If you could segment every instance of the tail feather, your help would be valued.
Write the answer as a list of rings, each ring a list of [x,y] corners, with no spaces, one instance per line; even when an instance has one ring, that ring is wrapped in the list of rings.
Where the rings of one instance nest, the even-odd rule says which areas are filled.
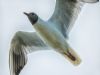
[[[81,60],[78,54],[70,47],[68,47],[67,50],[62,53],[63,56],[69,60],[72,64],[76,66],[80,64],[81,62]]]

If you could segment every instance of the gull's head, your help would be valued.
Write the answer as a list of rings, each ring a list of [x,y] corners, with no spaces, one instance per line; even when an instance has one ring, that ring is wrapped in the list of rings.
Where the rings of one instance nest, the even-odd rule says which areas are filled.
[[[33,26],[38,20],[38,17],[35,13],[31,12],[33,13],[28,13],[24,12],[25,15],[27,16]]]

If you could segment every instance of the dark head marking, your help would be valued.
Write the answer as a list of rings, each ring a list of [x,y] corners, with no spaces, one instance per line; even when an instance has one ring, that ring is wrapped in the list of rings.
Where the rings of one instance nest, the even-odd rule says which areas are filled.
[[[33,25],[38,21],[38,17],[35,13],[31,12],[33,13],[28,13],[24,12],[24,13],[29,19],[32,25]]]

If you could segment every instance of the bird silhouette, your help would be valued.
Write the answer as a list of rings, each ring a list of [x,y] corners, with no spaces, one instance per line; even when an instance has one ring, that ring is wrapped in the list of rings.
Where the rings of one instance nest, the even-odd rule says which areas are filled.
[[[23,69],[27,62],[27,54],[28,54],[35,51],[40,50],[50,50],[52,49],[59,53],[67,59],[74,65],[79,65],[81,63],[81,59],[80,58],[72,48],[71,48],[66,39],[68,39],[68,35],[71,29],[75,22],[76,18],[77,18],[79,13],[81,9],[85,3],[95,3],[99,1],[100,0],[56,0],[56,4],[54,13],[48,21],[43,21],[36,13],[30,12],[32,13],[28,13],[24,12],[24,13],[28,18],[32,25],[36,31],[37,32],[29,32],[17,31],[12,40],[10,49],[9,54],[9,66],[11,75],[19,75],[22,69]]]

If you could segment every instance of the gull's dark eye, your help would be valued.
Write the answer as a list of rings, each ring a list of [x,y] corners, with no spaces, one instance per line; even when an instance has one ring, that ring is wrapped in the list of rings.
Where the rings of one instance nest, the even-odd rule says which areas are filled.
[[[36,15],[33,13],[31,13],[31,15]]]

